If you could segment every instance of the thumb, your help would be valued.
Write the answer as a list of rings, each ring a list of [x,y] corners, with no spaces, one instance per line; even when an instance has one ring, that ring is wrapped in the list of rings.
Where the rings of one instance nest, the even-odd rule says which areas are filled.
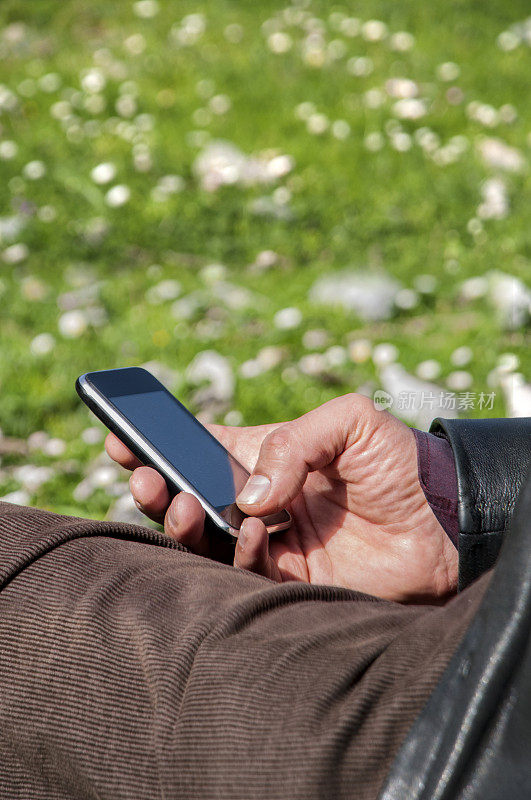
[[[236,499],[237,504],[245,513],[255,516],[261,516],[279,511],[299,494],[310,472],[327,466],[344,450],[355,420],[352,404],[347,402],[348,395],[333,400],[295,420],[277,427],[265,437],[261,445],[257,461],[249,479]]]

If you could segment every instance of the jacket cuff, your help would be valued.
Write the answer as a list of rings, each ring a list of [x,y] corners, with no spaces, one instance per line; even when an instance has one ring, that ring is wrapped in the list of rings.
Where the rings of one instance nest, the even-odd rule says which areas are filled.
[[[458,486],[459,560],[459,572],[458,589],[462,590],[494,564],[513,515],[516,500],[531,463],[531,418],[462,420],[437,418],[431,423],[430,432],[445,436],[450,443],[455,460]]]
[[[439,436],[412,428],[417,446],[417,461],[419,482],[433,513],[456,548],[458,547],[458,539],[459,531],[457,515],[457,499],[458,495],[456,471],[452,449],[446,437]]]

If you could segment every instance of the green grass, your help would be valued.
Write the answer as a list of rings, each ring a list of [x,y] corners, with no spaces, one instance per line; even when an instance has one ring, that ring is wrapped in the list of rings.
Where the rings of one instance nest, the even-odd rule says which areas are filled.
[[[331,345],[345,346],[355,338],[396,344],[401,362],[412,374],[420,362],[433,358],[441,364],[440,387],[452,371],[451,352],[465,344],[474,351],[468,370],[474,393],[493,391],[487,380],[502,353],[514,353],[520,360],[519,371],[529,376],[529,342],[524,329],[503,330],[486,298],[462,305],[458,288],[465,279],[497,269],[526,281],[530,276],[529,159],[531,111],[526,95],[531,58],[525,42],[506,52],[496,44],[499,34],[527,17],[528,5],[522,0],[492,0],[431,4],[416,0],[345,3],[308,2],[299,6],[320,25],[325,46],[334,39],[345,42],[345,55],[320,67],[305,64],[299,47],[305,35],[300,25],[282,23],[294,42],[288,53],[276,54],[269,49],[263,22],[282,18],[286,5],[276,2],[160,2],[154,18],[138,18],[131,2],[65,1],[3,0],[0,6],[0,82],[18,98],[14,108],[0,111],[0,141],[15,141],[17,155],[0,163],[0,217],[23,215],[26,225],[13,241],[0,241],[0,251],[17,242],[27,245],[29,255],[17,264],[0,260],[0,426],[4,435],[24,439],[39,429],[66,440],[66,453],[62,457],[4,455],[0,471],[0,494],[17,489],[11,467],[24,462],[56,465],[55,477],[31,495],[32,503],[91,516],[104,516],[112,499],[101,489],[83,503],[75,503],[71,493],[102,447],[83,443],[79,434],[92,423],[74,391],[74,380],[81,372],[157,361],[175,370],[174,391],[199,412],[185,369],[197,353],[212,348],[228,358],[236,379],[235,397],[217,412],[218,421],[230,410],[240,411],[244,424],[289,419],[340,393],[378,387],[378,371],[370,358],[360,365],[349,361],[314,378],[297,370],[305,330],[327,329]],[[437,277],[437,289],[413,308],[381,323],[368,323],[350,313],[309,303],[308,291],[318,277],[342,268],[384,269],[409,288],[420,273]],[[214,192],[203,191],[192,168],[199,149],[190,132],[201,130],[234,143],[246,154],[272,149],[294,157],[294,170],[271,186],[225,186]],[[469,221],[476,217],[482,183],[493,174],[476,151],[481,136],[494,136],[520,151],[528,164],[522,171],[503,173],[511,208],[503,219],[485,219],[476,235],[470,232]],[[96,305],[105,312],[105,323],[71,339],[60,334],[58,298],[75,289],[73,276],[81,273],[102,284]],[[395,76],[414,80],[429,109],[423,119],[400,121],[401,129],[414,137],[408,152],[395,151],[386,132],[395,101],[385,94],[386,81]],[[333,12],[384,21],[390,34],[407,30],[416,38],[412,50],[392,50],[388,38],[373,42],[335,30]],[[149,288],[170,277],[182,283],[181,296],[202,291],[202,303],[189,319],[176,320],[169,302],[154,306],[145,299]],[[225,265],[227,282],[248,289],[256,299],[248,308],[232,309],[214,295],[202,269],[213,262]],[[465,137],[468,148],[455,162],[438,166],[415,141],[416,129],[431,128],[445,145],[454,135]],[[295,108],[308,100],[331,121],[344,119],[351,128],[346,139],[310,134]],[[241,377],[239,366],[267,344],[284,347],[283,363],[254,378]],[[281,186],[291,192],[289,219],[253,214],[252,203]],[[86,110],[81,78],[95,63],[106,76],[101,111]],[[196,43],[178,46],[170,32],[187,13],[204,13],[207,27]],[[516,109],[516,119],[485,127],[466,112],[472,101]],[[114,106],[123,88],[136,96],[137,111],[127,120],[134,142],[116,133],[108,119],[118,116]],[[155,202],[150,193],[161,177],[178,173],[185,187],[164,202]],[[208,81],[213,94],[229,96],[231,109],[204,122],[194,112],[208,106]],[[280,330],[273,325],[274,313],[290,305],[300,309],[304,319],[296,329]],[[75,130],[68,139],[63,124],[50,113],[53,104],[69,99]],[[117,167],[116,177],[108,186],[98,186],[89,175],[96,164],[109,161]],[[132,192],[128,204],[110,209],[104,195],[113,184],[125,184]],[[275,250],[279,263],[260,275],[248,269],[262,250]],[[36,357],[29,348],[35,335],[51,332],[56,342],[50,353]],[[135,142],[149,149],[153,166],[146,172],[135,170],[132,153]],[[372,58],[374,71],[357,78],[346,69],[349,58]],[[503,416],[507,410],[499,387],[492,410],[472,409],[471,416]],[[448,84],[438,77],[437,66],[447,61],[459,64],[460,76]],[[23,176],[26,163],[42,160],[47,174],[36,181]],[[376,153],[365,148],[365,137],[376,130],[384,134],[384,147]],[[367,108],[364,94],[375,87],[385,92],[380,108]],[[134,56],[123,42],[137,33],[144,37],[144,50]],[[56,72],[60,84],[51,92],[43,90],[41,77]],[[451,85],[462,89],[462,102],[452,106],[445,94]],[[241,25],[241,42],[226,41],[226,27]],[[152,130],[142,130],[138,114],[150,115]],[[42,206],[54,208],[52,221],[42,220]]]

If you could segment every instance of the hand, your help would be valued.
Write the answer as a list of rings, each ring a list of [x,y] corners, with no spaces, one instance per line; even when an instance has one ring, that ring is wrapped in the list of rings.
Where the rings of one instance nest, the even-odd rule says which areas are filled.
[[[371,400],[355,393],[332,400],[292,422],[248,428],[230,428],[212,425],[207,427],[252,474],[237,503],[251,517],[243,522],[233,563],[279,581],[294,580],[347,587],[382,597],[401,601],[438,602],[454,591],[457,583],[457,552],[426,501],[418,479],[416,444],[413,431],[386,411],[376,410]],[[204,513],[197,499],[183,492],[170,501],[164,480],[156,471],[140,464],[112,433],[106,439],[107,452],[115,460],[134,471],[130,483],[135,501],[147,515],[164,523],[167,532],[199,554],[212,555],[212,539],[204,531]],[[288,507],[294,522],[289,530],[269,537],[261,520],[256,518]]]

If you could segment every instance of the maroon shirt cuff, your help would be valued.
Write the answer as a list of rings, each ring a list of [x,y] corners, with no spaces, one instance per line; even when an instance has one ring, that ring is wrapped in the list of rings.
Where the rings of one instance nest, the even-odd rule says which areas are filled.
[[[434,514],[454,545],[458,547],[458,536],[459,532],[457,511],[458,499],[458,492],[456,470],[451,446],[446,439],[426,432],[413,429],[417,445],[417,455],[419,480],[427,500]]]

